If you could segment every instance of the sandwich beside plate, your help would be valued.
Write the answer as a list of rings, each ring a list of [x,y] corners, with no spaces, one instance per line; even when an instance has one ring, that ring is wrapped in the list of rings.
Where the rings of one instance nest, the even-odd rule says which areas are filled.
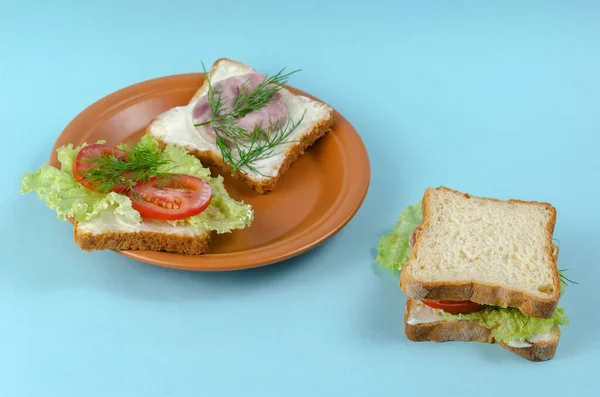
[[[407,338],[413,341],[474,341],[495,343],[531,361],[544,361],[554,358],[561,334],[559,326],[568,324],[563,308],[557,308],[564,284],[557,266],[558,249],[553,242],[553,234],[556,217],[556,208],[546,203],[476,197],[443,187],[427,189],[420,203],[406,208],[394,230],[381,238],[378,247],[378,260],[383,266],[400,271],[400,287],[408,296],[405,315],[405,331]]]
[[[331,131],[333,124],[333,111],[330,106],[302,95],[295,94],[283,86],[286,80],[281,74],[266,76],[256,72],[253,68],[238,61],[222,58],[214,63],[204,82],[187,104],[170,109],[157,116],[147,127],[147,133],[165,144],[179,145],[195,155],[206,165],[214,165],[223,173],[230,173],[259,193],[263,194],[272,191],[285,173],[310,145]],[[266,103],[256,105],[255,99],[268,96]],[[245,109],[253,110],[247,114]]]

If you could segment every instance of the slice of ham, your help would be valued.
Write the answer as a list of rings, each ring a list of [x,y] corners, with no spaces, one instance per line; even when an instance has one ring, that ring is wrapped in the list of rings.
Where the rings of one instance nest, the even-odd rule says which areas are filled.
[[[280,92],[276,92],[270,102],[261,108],[251,112],[238,119],[236,125],[246,131],[251,132],[257,127],[261,128],[266,132],[271,132],[285,124],[288,120],[287,109]],[[260,84],[263,82],[266,76],[258,73],[249,73],[243,75],[235,76],[219,81],[212,86],[213,90],[220,95],[222,104],[222,115],[231,112],[234,108],[235,101],[240,93],[249,94]],[[204,123],[210,121],[212,117],[207,95],[204,95],[195,105],[192,113],[194,124]],[[210,142],[215,143],[215,133],[210,123],[202,126],[197,127],[198,132],[203,134]]]
[[[409,246],[412,248],[416,242],[416,228],[411,234],[409,240]]]

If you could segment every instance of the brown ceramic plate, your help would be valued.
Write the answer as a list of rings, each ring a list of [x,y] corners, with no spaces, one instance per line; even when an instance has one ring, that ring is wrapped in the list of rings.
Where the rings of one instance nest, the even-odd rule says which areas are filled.
[[[366,195],[370,179],[370,166],[367,152],[359,135],[344,117],[334,110],[334,127],[331,133],[319,140],[300,157],[280,180],[275,190],[266,195],[259,195],[246,186],[225,175],[225,185],[232,198],[250,203],[255,211],[255,221],[249,228],[222,235],[214,234],[210,253],[198,256],[146,251],[118,251],[123,255],[149,264],[188,270],[233,270],[255,267],[275,263],[305,252],[334,235],[350,221],[359,209]],[[155,116],[173,107],[186,104],[203,82],[204,74],[183,74],[154,79],[125,88],[98,101],[82,112],[68,125],[55,143],[49,165],[59,166],[56,155],[56,148],[71,143],[75,145],[103,140],[110,144],[136,141],[143,135],[146,127]],[[291,91],[314,98],[310,95],[288,86]]]

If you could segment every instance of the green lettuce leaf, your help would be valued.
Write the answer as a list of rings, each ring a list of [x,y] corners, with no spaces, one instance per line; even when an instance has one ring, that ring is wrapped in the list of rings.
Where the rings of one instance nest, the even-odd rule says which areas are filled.
[[[504,308],[491,307],[468,314],[452,314],[443,312],[445,318],[452,321],[477,321],[486,327],[491,330],[492,336],[496,339],[506,342],[513,341],[523,341],[536,335],[548,333],[555,326],[568,325],[568,319],[564,312],[564,308],[558,307],[551,318],[547,319],[538,318],[524,315],[521,311],[515,308]]]
[[[72,174],[73,163],[80,149],[87,144],[76,147],[70,144],[57,149],[57,156],[61,166],[60,170],[45,163],[38,170],[26,172],[23,177],[20,190],[21,194],[36,193],[40,199],[44,200],[48,207],[56,211],[59,220],[71,218],[80,222],[90,221],[99,218],[105,218],[129,224],[142,222],[141,214],[132,208],[130,198],[116,193],[103,195],[84,188],[74,178]],[[224,187],[222,176],[212,179],[209,169],[203,167],[198,159],[180,147],[169,145],[162,151],[162,156],[171,161],[159,172],[182,173],[198,177],[210,183],[213,190],[213,195],[210,205],[199,215],[175,222],[194,229],[198,234],[209,230],[224,233],[249,226],[254,218],[253,208],[248,204],[232,199]],[[155,146],[160,151],[160,145],[154,137],[144,136],[139,143]],[[126,149],[126,145],[120,145],[121,149]]]
[[[253,221],[253,212],[250,206],[232,199],[226,191],[223,181],[223,177],[219,175],[217,178],[213,178],[210,182],[213,192],[213,197],[208,208],[199,215],[189,218],[185,221],[194,228],[203,228],[212,230],[218,233],[226,233],[234,229],[240,229],[246,227]]]
[[[411,249],[409,244],[410,236],[414,230],[422,221],[421,203],[405,207],[400,214],[399,220],[397,221],[393,230],[380,238],[377,245],[377,260],[380,265],[390,270],[394,273],[400,271],[409,258]]]
[[[99,195],[85,189],[75,181],[73,177],[66,173],[54,167],[44,164],[35,172],[30,171],[26,172],[22,179],[20,194],[33,193],[37,193],[39,198],[45,201],[49,208],[56,211],[58,219],[67,221],[67,217],[72,217],[78,219],[85,219],[86,215],[90,212],[94,202],[101,199]]]
[[[26,172],[22,180],[21,193],[35,193],[46,202],[48,207],[56,211],[59,220],[75,219],[79,221],[89,221],[102,216],[104,212],[109,209],[124,221],[131,222],[140,222],[141,218],[138,212],[132,209],[130,200],[125,196],[114,193],[110,193],[104,196],[84,188],[78,183],[69,174],[48,165],[44,164],[36,172]]]
[[[163,158],[170,160],[170,163],[159,168],[158,171],[160,172],[179,173],[194,176],[210,182],[212,178],[209,169],[203,167],[198,159],[183,148],[178,146],[168,145],[164,150],[162,154]],[[141,141],[143,143],[152,142],[153,138],[149,136],[145,136]]]

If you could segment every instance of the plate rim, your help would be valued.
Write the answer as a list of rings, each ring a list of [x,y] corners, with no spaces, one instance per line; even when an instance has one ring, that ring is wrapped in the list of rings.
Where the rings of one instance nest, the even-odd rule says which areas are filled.
[[[317,222],[285,239],[248,250],[224,253],[208,253],[200,255],[186,255],[166,252],[123,250],[112,250],[121,255],[137,261],[157,266],[190,271],[229,271],[249,269],[278,263],[300,255],[317,247],[341,231],[356,215],[361,208],[368,193],[371,181],[371,167],[368,152],[360,135],[345,117],[332,106],[327,105],[332,107],[334,120],[334,131],[337,124],[343,132],[343,137],[329,133],[335,139],[344,159],[344,179],[341,191],[327,212],[320,217]],[[102,97],[81,110],[65,127],[55,140],[50,157],[49,164],[56,164],[56,149],[65,144],[60,142],[62,137],[68,134],[79,124],[91,119],[92,123],[82,135],[88,135],[105,119],[132,102],[139,103],[143,97],[153,97],[155,94],[165,92],[164,86],[173,85],[173,91],[188,89],[181,87],[182,82],[195,79],[202,83],[206,73],[181,73],[152,78],[126,86]],[[289,85],[284,87],[297,94],[303,95],[326,104],[326,102],[308,93]],[[354,164],[360,164],[359,173],[362,177],[358,179],[350,176]],[[290,247],[290,240],[295,240],[302,237],[304,242]],[[349,194],[356,198],[350,204],[343,198]],[[252,256],[261,254],[261,260],[253,260]],[[353,153],[352,161],[347,160],[348,153]],[[175,256],[183,260],[168,260]],[[189,258],[197,264],[187,264]],[[269,251],[276,251],[276,255],[269,255]],[[180,82],[179,86],[175,83],[169,84],[170,81]],[[286,247],[290,248],[282,251]]]

